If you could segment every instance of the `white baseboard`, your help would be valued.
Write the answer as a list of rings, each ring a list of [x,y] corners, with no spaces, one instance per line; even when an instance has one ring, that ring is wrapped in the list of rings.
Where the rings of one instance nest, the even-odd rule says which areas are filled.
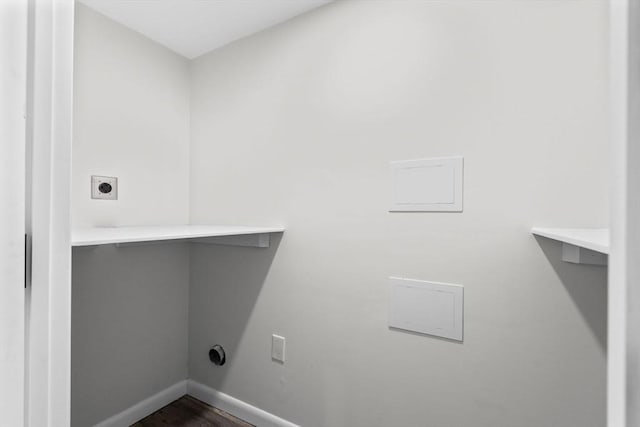
[[[259,427],[299,427],[299,426],[226,394],[192,380],[183,380],[113,416],[95,425],[94,427],[128,427],[186,394],[190,395],[208,404]]]
[[[127,427],[167,405],[173,401],[187,394],[187,379],[173,385],[117,414],[95,425],[94,427]]]
[[[208,404],[226,412],[258,427],[299,427],[299,426],[258,408],[226,394],[192,380],[187,380],[187,394],[188,394]]]

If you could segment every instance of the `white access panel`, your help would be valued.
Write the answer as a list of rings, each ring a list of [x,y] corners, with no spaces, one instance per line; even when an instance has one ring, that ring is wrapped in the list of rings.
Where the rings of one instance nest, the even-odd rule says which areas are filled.
[[[463,157],[459,156],[413,160],[396,161],[390,162],[391,176],[391,200],[390,211],[430,211],[461,212],[463,207]]]
[[[461,341],[463,340],[463,328],[464,286],[395,277],[390,277],[390,299],[388,327],[406,330]]]

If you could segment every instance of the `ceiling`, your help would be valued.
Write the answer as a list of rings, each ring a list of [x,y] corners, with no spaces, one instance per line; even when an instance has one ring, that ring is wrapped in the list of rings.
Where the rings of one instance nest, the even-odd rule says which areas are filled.
[[[191,59],[236,40],[275,25],[334,0],[78,0],[83,4],[138,32],[180,54]]]

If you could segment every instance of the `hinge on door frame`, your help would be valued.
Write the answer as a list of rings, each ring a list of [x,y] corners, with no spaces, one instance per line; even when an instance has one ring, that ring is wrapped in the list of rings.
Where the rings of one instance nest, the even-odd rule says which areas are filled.
[[[31,283],[32,257],[32,241],[31,236],[27,233],[25,233],[25,252],[24,261],[25,265],[24,276],[24,287],[26,288]]]

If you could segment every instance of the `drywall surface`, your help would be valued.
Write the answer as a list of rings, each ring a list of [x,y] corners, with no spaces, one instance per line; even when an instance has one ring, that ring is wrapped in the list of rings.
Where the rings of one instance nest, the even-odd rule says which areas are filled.
[[[75,96],[73,158],[73,226],[94,226],[184,223],[188,222],[189,72],[187,61],[165,48],[77,3],[75,29]],[[187,321],[189,272],[188,249],[183,243],[116,248],[111,246],[73,250],[72,365],[72,426],[77,427],[90,426],[120,412],[187,377]],[[90,178],[94,174],[119,177],[119,198],[118,202],[90,199]]]
[[[73,249],[72,348],[72,427],[84,427],[94,425],[187,378],[187,352],[189,252],[184,242],[124,247],[111,245]]]
[[[192,65],[191,221],[195,223],[284,223],[287,228],[276,252],[207,246],[191,248],[191,276],[189,377],[305,427],[321,426],[568,427],[600,427],[605,424],[606,268],[562,263],[559,244],[529,235],[530,226],[602,227],[607,225],[606,1],[513,2],[506,0],[486,2],[466,1],[340,1],[199,58]],[[464,343],[387,329],[388,279],[389,275],[465,285]],[[389,161],[452,155],[465,156],[464,213],[389,213]],[[270,361],[270,334],[286,336],[286,364]],[[215,367],[207,361],[206,350],[216,342],[228,348],[228,365]]]
[[[185,223],[188,219],[189,115],[189,80],[188,61],[180,56],[81,4],[77,4],[75,27],[74,131],[73,152],[73,200],[72,213],[74,226],[100,226]],[[119,201],[91,200],[90,195],[90,175],[118,176]]]

